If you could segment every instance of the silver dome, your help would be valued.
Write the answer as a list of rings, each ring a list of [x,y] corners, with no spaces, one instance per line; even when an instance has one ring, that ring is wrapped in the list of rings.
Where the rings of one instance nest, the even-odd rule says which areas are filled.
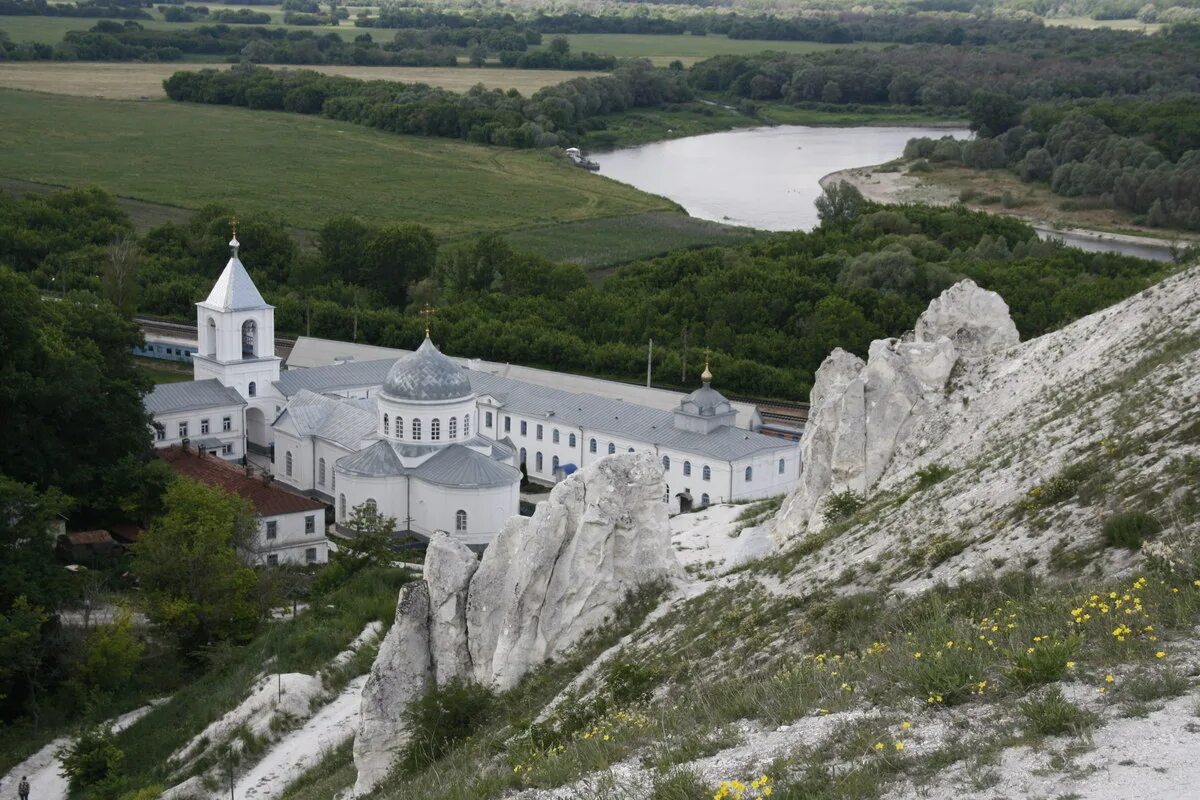
[[[383,385],[383,392],[391,398],[416,401],[445,401],[467,398],[474,393],[465,370],[443,354],[427,338],[416,351],[398,360],[391,368]]]
[[[721,393],[714,389],[706,382],[703,386],[686,396],[681,402],[680,410],[686,413],[707,417],[724,415],[733,412],[731,404]]]

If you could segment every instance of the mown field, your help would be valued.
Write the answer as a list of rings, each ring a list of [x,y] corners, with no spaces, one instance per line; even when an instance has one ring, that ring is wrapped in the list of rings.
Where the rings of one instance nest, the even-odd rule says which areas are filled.
[[[228,69],[222,64],[114,62],[93,63],[79,62],[0,62],[0,87],[113,99],[165,99],[162,81],[177,71],[209,68]],[[377,67],[318,65],[286,69],[312,69],[325,73],[365,79],[381,79],[430,84],[455,91],[465,91],[480,82],[489,88],[516,89],[527,96],[543,87],[581,76],[590,77],[601,73],[491,68],[449,67],[441,68],[409,67]]]
[[[791,53],[807,53],[849,47],[881,48],[887,45],[876,43],[858,43],[843,45],[797,41],[774,41],[730,39],[721,35],[696,36],[685,35],[613,34],[573,34],[567,36],[573,51],[588,51],[620,57],[646,57],[657,65],[664,66],[675,60],[681,61],[685,66],[716,55],[757,53],[768,50]]]
[[[668,201],[569,166],[544,153],[477,146],[455,141],[400,136],[319,118],[226,107],[105,100],[0,90],[0,176],[65,186],[95,183],[123,197],[189,208],[220,201],[247,210],[271,212],[299,227],[316,228],[334,214],[349,213],[375,223],[410,221],[425,224],[439,234],[488,229],[495,230],[675,208]]]

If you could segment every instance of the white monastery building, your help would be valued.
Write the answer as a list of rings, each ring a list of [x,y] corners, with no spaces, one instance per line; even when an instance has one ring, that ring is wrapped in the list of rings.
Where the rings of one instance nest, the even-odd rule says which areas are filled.
[[[664,499],[675,511],[715,503],[763,498],[789,492],[797,484],[800,470],[798,442],[758,433],[761,421],[753,405],[731,402],[712,386],[713,377],[706,363],[700,387],[688,395],[521,367],[489,370],[484,362],[455,360],[441,353],[428,336],[415,352],[306,339],[356,355],[332,356],[331,363],[281,371],[281,360],[275,356],[273,308],[264,301],[240,260],[235,235],[227,265],[206,300],[197,304],[198,343],[193,382],[161,385],[146,399],[161,447],[199,436],[214,436],[214,419],[231,441],[204,442],[200,449],[230,458],[271,455],[270,469],[278,483],[332,505],[340,526],[364,503],[397,520],[397,532],[424,537],[443,529],[478,550],[486,545],[509,517],[519,514],[521,479],[548,486],[596,460],[617,452],[650,451],[660,458],[669,487]],[[203,435],[193,427],[208,419]]]

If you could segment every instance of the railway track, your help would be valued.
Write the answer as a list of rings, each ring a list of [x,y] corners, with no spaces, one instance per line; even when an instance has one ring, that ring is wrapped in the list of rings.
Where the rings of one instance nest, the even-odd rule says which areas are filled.
[[[134,318],[146,334],[154,333],[198,342],[196,325],[158,318],[145,316],[139,316]],[[275,341],[275,349],[278,356],[285,357],[295,345],[296,339],[276,336]]]

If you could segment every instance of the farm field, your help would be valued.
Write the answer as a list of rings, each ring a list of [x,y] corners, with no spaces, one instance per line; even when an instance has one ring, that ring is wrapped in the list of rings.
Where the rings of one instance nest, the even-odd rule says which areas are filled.
[[[1136,19],[1099,20],[1086,17],[1058,17],[1056,18],[1043,18],[1043,22],[1049,26],[1073,27],[1086,29],[1107,28],[1115,30],[1138,31],[1150,34],[1156,32],[1164,27],[1161,23],[1144,23]]]
[[[228,69],[225,65],[196,63],[86,62],[0,62],[0,87],[82,96],[124,100],[137,99],[165,99],[162,81],[177,71],[209,68]],[[323,73],[366,79],[383,79],[414,83],[425,83],[456,91],[465,91],[480,82],[489,88],[516,89],[527,96],[545,86],[556,84],[575,77],[592,77],[602,73],[465,67],[372,67],[329,65],[277,67],[281,69],[312,69]]]
[[[224,203],[242,211],[271,212],[297,227],[314,229],[335,214],[352,214],[372,223],[418,222],[443,236],[481,230],[507,230],[526,226],[676,209],[669,201],[567,165],[544,153],[486,147],[448,140],[401,136],[321,118],[227,107],[89,99],[0,89],[0,176],[61,186],[96,184],[122,197],[193,209],[209,203]]]
[[[664,66],[677,59],[687,66],[716,55],[733,54],[750,54],[771,50],[790,53],[807,53],[851,47],[881,48],[886,45],[878,43],[829,44],[816,42],[748,40],[730,39],[721,35],[695,36],[685,35],[621,34],[573,34],[567,36],[573,52],[587,51],[619,57],[648,57],[655,65]]]

